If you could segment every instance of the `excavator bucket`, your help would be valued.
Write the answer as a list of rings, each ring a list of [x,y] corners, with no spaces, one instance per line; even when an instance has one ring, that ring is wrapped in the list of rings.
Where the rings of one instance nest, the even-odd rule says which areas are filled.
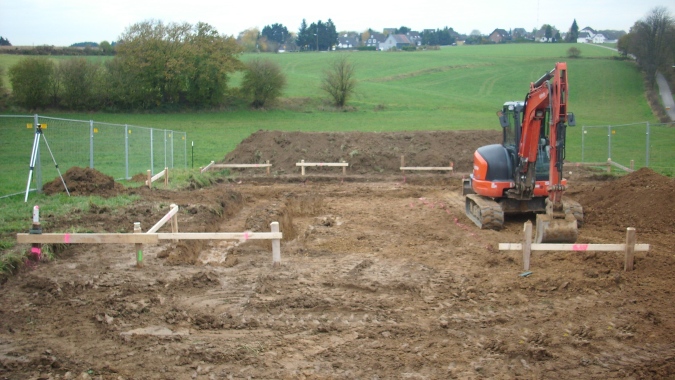
[[[572,214],[568,214],[563,218],[556,218],[547,214],[537,214],[536,219],[536,232],[535,243],[575,243],[577,239],[578,233],[577,220]]]

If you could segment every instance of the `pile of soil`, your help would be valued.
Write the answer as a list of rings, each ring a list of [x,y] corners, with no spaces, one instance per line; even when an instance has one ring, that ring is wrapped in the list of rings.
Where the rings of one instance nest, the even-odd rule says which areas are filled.
[[[600,187],[595,187],[581,194],[579,200],[584,207],[586,223],[591,223],[595,226],[615,226],[624,230],[626,226],[631,226],[643,232],[675,233],[675,219],[672,214],[675,209],[675,180],[659,174],[648,168],[642,168],[616,180],[608,182]]]
[[[114,178],[91,168],[72,167],[63,174],[63,179],[71,195],[84,195],[82,196],[96,195],[104,197],[111,197],[116,196],[125,191],[125,187],[121,184],[115,182]],[[56,177],[54,180],[44,185],[43,190],[45,194],[50,195],[66,192],[60,177]]]
[[[222,163],[246,164],[263,163],[269,160],[272,165],[272,171],[278,174],[299,172],[295,164],[303,160],[310,162],[339,162],[343,160],[349,164],[348,171],[354,174],[400,174],[401,156],[405,156],[405,166],[434,167],[448,166],[453,161],[455,170],[468,173],[472,169],[473,152],[480,146],[501,142],[501,133],[497,130],[473,131],[428,131],[379,133],[369,132],[320,133],[269,131],[260,130],[245,139],[231,152],[224,157]]]

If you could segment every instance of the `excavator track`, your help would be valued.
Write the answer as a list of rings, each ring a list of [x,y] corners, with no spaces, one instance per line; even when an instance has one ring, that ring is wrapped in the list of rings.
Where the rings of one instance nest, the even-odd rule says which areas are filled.
[[[475,194],[466,194],[465,209],[466,214],[480,229],[489,229],[498,230],[503,227],[504,219],[504,213],[499,203],[491,199]]]

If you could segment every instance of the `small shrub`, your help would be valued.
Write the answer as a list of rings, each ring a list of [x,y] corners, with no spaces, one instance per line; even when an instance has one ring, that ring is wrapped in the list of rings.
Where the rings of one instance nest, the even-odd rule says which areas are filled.
[[[567,56],[574,59],[579,58],[581,55],[581,50],[575,47],[570,47],[567,51]]]

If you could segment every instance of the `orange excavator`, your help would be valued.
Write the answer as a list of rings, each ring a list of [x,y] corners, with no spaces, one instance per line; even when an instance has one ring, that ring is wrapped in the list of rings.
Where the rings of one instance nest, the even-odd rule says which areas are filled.
[[[553,69],[531,84],[525,101],[506,102],[497,114],[503,130],[503,143],[479,147],[474,153],[473,174],[463,182],[467,216],[482,229],[502,229],[505,214],[537,212],[535,243],[576,243],[579,227],[583,222],[583,209],[577,202],[562,198],[568,182],[563,177],[563,163],[565,155],[566,127],[575,125],[574,115],[567,112],[568,85],[566,63],[558,62]]]

